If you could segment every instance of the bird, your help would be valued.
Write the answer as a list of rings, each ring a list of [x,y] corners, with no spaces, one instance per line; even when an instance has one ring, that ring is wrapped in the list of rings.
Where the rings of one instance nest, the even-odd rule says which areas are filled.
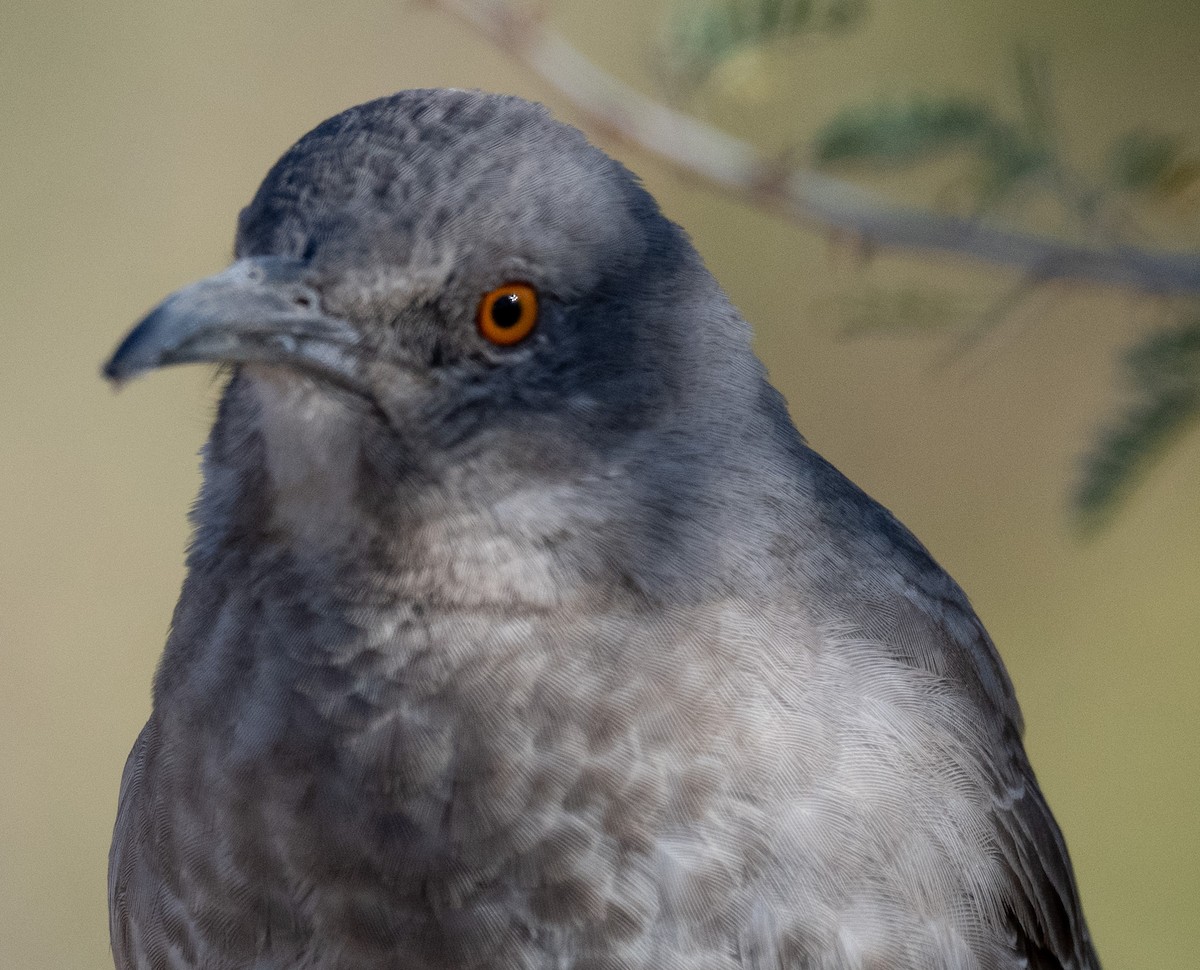
[[[319,125],[283,154],[239,217],[231,266],[164,299],[121,342],[102,371],[115,384],[170,364],[215,364],[227,377],[206,446],[184,581],[153,687],[153,708],[123,770],[109,869],[111,944],[118,970],[1052,970],[1098,968],[1065,842],[1024,752],[1022,717],[1007,670],[964,593],[906,528],[807,445],[751,346],[751,331],[685,235],[631,172],[539,105],[510,95],[421,88],[354,106]]]

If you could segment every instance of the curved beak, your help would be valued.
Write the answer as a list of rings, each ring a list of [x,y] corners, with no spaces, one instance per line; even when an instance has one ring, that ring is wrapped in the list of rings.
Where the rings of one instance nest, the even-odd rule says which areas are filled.
[[[103,375],[117,386],[142,373],[165,366],[196,362],[229,363],[261,362],[290,366],[353,388],[357,383],[359,332],[345,320],[322,313],[320,295],[305,279],[307,264],[301,260],[278,257],[257,257],[240,259],[224,271],[174,292],[145,316],[121,342],[103,368]]]

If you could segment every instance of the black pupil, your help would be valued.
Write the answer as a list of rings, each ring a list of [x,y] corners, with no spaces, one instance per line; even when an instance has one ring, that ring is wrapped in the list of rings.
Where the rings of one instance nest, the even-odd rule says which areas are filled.
[[[519,322],[521,317],[521,303],[519,295],[512,293],[508,293],[495,300],[491,309],[491,316],[494,324],[503,329],[511,328]]]

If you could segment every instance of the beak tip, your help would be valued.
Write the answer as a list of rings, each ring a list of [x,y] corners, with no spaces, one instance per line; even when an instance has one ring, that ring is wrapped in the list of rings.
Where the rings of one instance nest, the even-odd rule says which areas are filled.
[[[138,327],[126,337],[101,367],[101,376],[113,386],[115,390],[119,390],[129,381],[154,366],[152,362],[145,359],[147,357],[140,327]]]
[[[114,359],[110,359],[101,367],[100,374],[103,379],[110,385],[114,392],[120,392],[129,381],[131,375],[124,373]]]

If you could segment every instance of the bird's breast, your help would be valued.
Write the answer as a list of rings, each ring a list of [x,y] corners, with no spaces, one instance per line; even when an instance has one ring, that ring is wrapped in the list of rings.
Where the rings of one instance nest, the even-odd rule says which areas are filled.
[[[732,950],[809,937],[837,950],[839,926],[865,920],[849,939],[876,929],[878,914],[904,922],[912,879],[922,887],[924,909],[952,903],[986,878],[986,849],[946,818],[980,819],[980,795],[964,775],[950,730],[926,739],[923,730],[962,713],[938,708],[954,702],[909,669],[887,664],[870,645],[816,624],[796,611],[730,601],[671,609],[608,604],[604,610],[512,613],[400,603],[376,612],[340,641],[291,651],[308,662],[260,667],[258,685],[202,732],[174,739],[191,755],[172,764],[202,778],[173,807],[182,883],[209,883],[209,924],[289,914],[273,931],[274,947],[344,947],[328,966],[379,967],[398,949],[425,954],[412,966],[512,966],[522,947],[624,955],[631,966],[652,965],[670,950],[719,954],[724,965]],[[895,887],[879,883],[877,855],[896,855]],[[929,868],[923,851],[954,855],[968,867]],[[198,826],[223,833],[217,845],[187,840]]]

